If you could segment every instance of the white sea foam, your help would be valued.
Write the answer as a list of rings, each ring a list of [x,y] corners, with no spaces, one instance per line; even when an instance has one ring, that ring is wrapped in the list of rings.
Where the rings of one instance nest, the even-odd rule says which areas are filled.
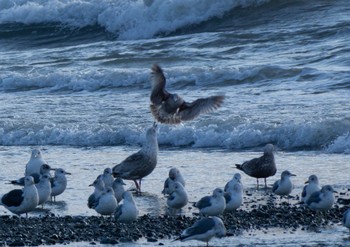
[[[259,5],[269,1],[267,0],[223,0],[219,1],[213,0],[178,0],[174,1],[152,0],[145,1],[141,0],[121,0],[117,1],[103,0],[0,0],[0,23],[14,22],[27,24],[40,23],[55,22],[70,26],[79,28],[91,25],[99,25],[111,32],[118,33],[121,39],[132,39],[149,38],[161,32],[168,33],[189,25],[200,23],[214,17],[220,17],[229,11],[237,7],[243,7]]]
[[[302,150],[306,149],[321,150],[331,153],[350,153],[350,139],[348,131],[350,127],[348,123],[341,121],[332,121],[316,122],[305,124],[286,123],[279,126],[273,126],[261,123],[243,124],[239,124],[235,126],[230,126],[226,123],[221,124],[195,125],[171,126],[161,125],[158,136],[158,141],[161,146],[179,147],[183,146],[197,148],[217,148],[229,150],[234,149],[243,149],[261,146],[267,143],[275,143],[280,148],[286,150]],[[0,137],[1,135],[0,145],[56,145],[89,146],[130,145],[141,145],[144,141],[143,133],[144,129],[133,125],[123,126],[121,129],[116,126],[112,127],[106,124],[94,126],[85,125],[81,127],[67,124],[61,127],[56,125],[42,125],[38,124],[34,126],[27,125],[15,126],[8,124],[9,126],[0,127]]]

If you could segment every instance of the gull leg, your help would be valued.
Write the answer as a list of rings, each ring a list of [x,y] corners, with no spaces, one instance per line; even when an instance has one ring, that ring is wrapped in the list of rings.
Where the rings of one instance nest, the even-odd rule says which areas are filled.
[[[265,184],[265,189],[267,189],[267,185],[266,178],[264,178]]]
[[[259,188],[259,181],[257,177],[257,191]]]
[[[138,180],[133,180],[135,184],[137,192],[138,194],[140,190],[140,187],[137,181]]]

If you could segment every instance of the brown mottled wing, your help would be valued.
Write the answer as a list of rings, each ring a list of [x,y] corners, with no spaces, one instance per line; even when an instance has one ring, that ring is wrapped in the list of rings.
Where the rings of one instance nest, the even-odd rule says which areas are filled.
[[[179,124],[181,121],[181,119],[179,115],[175,113],[176,114],[170,114],[166,112],[163,106],[163,104],[161,105],[157,105],[151,104],[150,107],[151,112],[154,117],[158,122],[168,124]]]
[[[129,179],[136,179],[140,177],[144,172],[144,167],[149,161],[149,159],[139,152],[132,154],[119,164],[114,167],[113,169],[113,173],[116,174],[122,178]]]
[[[224,98],[224,96],[210,96],[212,97],[198,99],[191,103],[189,103],[185,102],[181,107],[178,113],[178,116],[179,114],[181,120],[185,121],[192,120],[201,114],[211,112],[220,107],[223,102]]]
[[[166,80],[166,79],[161,68],[158,65],[154,64],[151,69],[152,69],[152,73],[153,81],[152,89],[150,99],[153,105],[160,105],[169,95],[169,93],[165,90]]]

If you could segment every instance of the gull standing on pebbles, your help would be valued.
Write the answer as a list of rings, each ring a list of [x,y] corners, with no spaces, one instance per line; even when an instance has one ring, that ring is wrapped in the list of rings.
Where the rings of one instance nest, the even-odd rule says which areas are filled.
[[[31,153],[31,155],[30,159],[26,165],[25,174],[25,176],[31,176],[31,174],[40,174],[40,171],[41,165],[46,164],[48,163],[42,158],[42,154],[40,149],[33,149]]]
[[[50,199],[51,191],[52,191],[51,186],[51,181],[50,183],[51,176],[48,174],[45,174],[41,175],[40,181],[36,184],[35,185],[37,189],[38,193],[39,199],[38,205],[42,205]]]
[[[220,238],[225,236],[226,234],[226,229],[223,222],[220,218],[213,216],[215,217],[209,217],[203,218],[196,222],[190,227],[186,229],[182,232],[180,237],[174,240],[177,240],[186,241],[191,240],[196,240],[206,242],[206,243],[208,247],[208,243],[214,236]]]
[[[166,84],[166,79],[163,73],[163,71],[158,65],[154,64],[152,68],[153,81],[151,94],[150,98],[151,102],[150,108],[152,114],[157,121],[162,123],[171,124],[178,124],[182,121],[186,121],[193,120],[201,114],[211,112],[220,107],[224,100],[224,96],[221,95],[204,98],[200,98],[192,102],[187,102],[183,99],[177,94],[172,94],[168,92],[165,88]]]
[[[119,177],[123,179],[129,180],[133,180],[136,186],[137,192],[141,194],[141,179],[147,176],[152,173],[156,166],[157,162],[158,149],[157,132],[156,134],[157,125],[154,123],[152,127],[147,130],[146,136],[146,140],[142,148],[138,152],[131,155],[119,164],[112,169],[114,177]],[[136,181],[139,180],[139,182]]]
[[[94,192],[89,196],[88,200],[88,204],[87,204],[89,208],[95,208],[102,193],[105,188],[105,186],[103,181],[99,176],[93,183],[88,186],[94,186]]]
[[[170,210],[170,214],[175,215],[177,212],[179,210],[185,206],[188,202],[188,197],[184,187],[183,186],[180,182],[175,182],[173,187],[173,191],[169,194],[169,196],[167,199],[167,204]]]
[[[289,196],[293,189],[293,184],[291,180],[291,176],[295,176],[297,175],[293,174],[287,170],[284,170],[281,175],[281,179],[278,180],[273,184],[272,191],[274,193],[277,195],[284,196]]]
[[[325,211],[331,209],[335,201],[334,192],[335,192],[332,187],[333,186],[328,185],[324,185],[321,190],[316,192],[312,193],[308,200],[307,199],[306,203],[311,209],[322,211]]]
[[[105,185],[105,187],[112,187],[113,185],[114,179],[112,175],[112,169],[110,168],[105,168],[103,173],[104,174],[100,175]]]
[[[181,183],[184,188],[185,186],[185,181],[182,175],[178,169],[174,167],[169,170],[169,177],[165,180],[164,184],[164,188],[161,194],[168,195],[173,191],[175,183],[177,182]]]
[[[316,192],[321,190],[321,186],[320,188],[318,177],[315,175],[311,175],[311,177],[310,175],[307,182],[306,180],[305,184],[308,184],[303,187],[303,190],[301,196],[301,200],[304,204],[308,200],[312,193]]]
[[[50,171],[56,169],[52,169],[48,164],[42,164],[40,168],[40,172],[38,173],[34,173],[29,176],[32,176],[34,180],[34,182],[35,184],[39,182],[42,175],[47,174],[51,177]],[[22,177],[22,178],[15,180],[10,181],[11,184],[17,185],[24,186],[25,177]]]
[[[1,201],[0,199],[0,204],[7,208],[10,211],[15,214],[20,215],[24,213],[27,215],[28,212],[32,211],[37,207],[39,200],[38,192],[34,184],[34,179],[30,176],[26,176],[25,179],[25,185],[23,189],[17,189],[13,190],[2,196]]]
[[[244,164],[236,164],[236,168],[237,168],[242,171],[248,175],[257,179],[257,189],[259,189],[259,183],[258,179],[260,178],[264,178],[265,184],[265,188],[267,188],[266,178],[275,175],[277,170],[276,166],[273,151],[274,153],[274,146],[271,144],[267,144],[264,149],[264,153],[262,157],[252,159],[243,163]]]
[[[350,232],[350,209],[348,209],[344,212],[342,220],[343,225],[349,229],[349,234]]]
[[[216,188],[213,192],[212,196],[206,196],[202,198],[197,202],[193,206],[197,207],[202,215],[211,216],[216,216],[222,214],[223,214],[224,210],[225,210],[226,204],[224,196],[224,191],[220,188]]]
[[[67,186],[67,180],[66,175],[71,175],[71,173],[67,172],[63,169],[61,168],[59,168],[55,170],[55,175],[52,179],[51,177],[51,201],[56,201],[56,197],[64,192]]]
[[[224,191],[227,192],[228,190],[232,190],[235,184],[237,183],[241,184],[243,190],[243,186],[241,180],[241,174],[239,173],[235,173],[232,179],[228,182],[226,184],[224,188]]]
[[[130,191],[125,191],[123,194],[123,199],[122,204],[119,205],[115,213],[115,217],[118,222],[125,223],[129,223],[136,220],[139,213],[139,211],[136,205],[132,195]]]
[[[225,201],[226,203],[225,212],[228,212],[233,211],[237,209],[242,205],[243,201],[243,189],[241,184],[239,183],[235,183],[237,184],[234,184],[233,188],[229,187],[228,191],[224,193]]]
[[[121,178],[116,178],[113,183],[112,187],[114,191],[115,196],[118,202],[118,203],[122,200],[122,196],[125,191],[124,184],[125,186],[125,184]]]
[[[97,202],[96,206],[94,208],[96,212],[102,215],[110,215],[114,213],[118,205],[118,203],[114,195],[114,192],[112,188],[110,187],[106,187],[103,191]]]

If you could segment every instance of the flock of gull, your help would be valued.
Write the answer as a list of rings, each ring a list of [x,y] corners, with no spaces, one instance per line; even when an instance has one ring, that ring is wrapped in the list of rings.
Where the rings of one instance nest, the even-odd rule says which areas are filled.
[[[131,191],[125,189],[123,179],[134,181],[136,188],[136,193],[141,194],[141,179],[152,173],[157,164],[158,151],[157,132],[157,124],[155,123],[146,131],[146,141],[139,151],[129,156],[120,163],[112,168],[107,168],[89,185],[94,187],[94,192],[87,198],[87,206],[101,215],[113,215],[118,222],[125,223],[133,222],[137,219],[139,212]],[[45,162],[39,149],[33,149],[30,159],[25,168],[25,176],[17,180],[9,181],[15,185],[24,186],[23,189],[15,189],[1,196],[0,204],[13,213],[19,215],[33,211],[38,205],[42,205],[49,200],[54,201],[57,196],[63,193],[67,186],[67,175],[71,174],[60,168],[53,169]],[[222,188],[215,188],[210,196],[205,196],[193,204],[199,211],[201,218],[192,226],[184,230],[177,240],[185,241],[194,239],[208,243],[211,238],[226,236],[226,228],[220,217],[225,213],[237,210],[243,203],[243,186],[240,173],[235,173],[230,181]],[[151,112],[157,122],[167,124],[176,124],[194,119],[201,114],[210,112],[220,107],[224,99],[221,95],[198,99],[192,102],[187,102],[179,95],[169,93],[165,88],[166,80],[162,70],[158,65],[153,65],[152,69],[153,81],[150,103]],[[314,210],[323,211],[329,210],[335,202],[334,191],[331,185],[320,186],[317,175],[311,175],[308,179],[301,194],[301,203]],[[165,181],[162,193],[166,198],[169,214],[174,215],[181,213],[181,209],[189,203],[185,185],[185,180],[178,168],[174,167],[169,170],[169,176]],[[257,184],[259,190],[259,179],[263,178],[267,189],[266,178],[276,175],[277,169],[274,157],[274,145],[268,143],[264,148],[263,155],[240,164],[236,164],[236,168],[251,177],[256,178]],[[276,195],[289,198],[294,186],[291,178],[296,175],[285,169],[281,174],[281,178],[272,185],[272,192]],[[350,208],[344,214],[343,225],[350,229]],[[49,173],[54,170],[54,177]]]

